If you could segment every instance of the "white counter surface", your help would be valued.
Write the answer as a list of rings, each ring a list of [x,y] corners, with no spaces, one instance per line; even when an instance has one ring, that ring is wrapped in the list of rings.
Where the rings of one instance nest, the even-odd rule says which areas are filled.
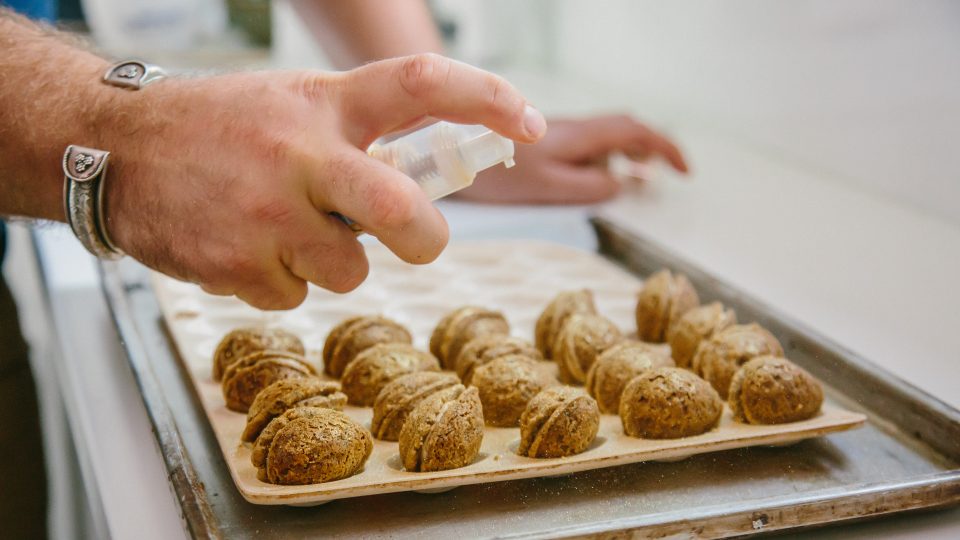
[[[697,172],[689,183],[668,177],[627,191],[621,199],[599,208],[487,207],[454,202],[441,203],[452,229],[452,241],[496,237],[536,237],[591,249],[594,241],[585,217],[596,210],[666,245],[732,283],[779,308],[956,407],[960,402],[954,379],[960,354],[960,289],[953,280],[960,275],[960,229],[901,206],[895,201],[870,199],[840,183],[825,182],[815,174],[706,133],[680,130],[676,134],[683,140]],[[47,285],[54,304],[69,307],[88,316],[56,317],[65,362],[75,366],[62,370],[60,387],[71,393],[69,410],[76,442],[90,472],[86,480],[95,484],[88,491],[99,494],[104,520],[114,538],[169,538],[181,534],[176,507],[172,500],[142,402],[119,349],[108,341],[115,340],[90,259],[61,229],[43,231],[39,245],[47,272]],[[960,538],[960,508],[945,511],[894,517],[864,524],[836,527],[819,532],[833,537]],[[75,340],[102,340],[99,354],[80,354]]]

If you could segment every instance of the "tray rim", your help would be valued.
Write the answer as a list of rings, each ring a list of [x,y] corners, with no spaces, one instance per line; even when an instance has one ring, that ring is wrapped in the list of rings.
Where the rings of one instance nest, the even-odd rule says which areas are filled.
[[[737,440],[729,440],[712,444],[708,450],[688,452],[689,447],[681,447],[657,452],[658,457],[641,457],[646,454],[639,452],[606,457],[598,461],[585,461],[566,464],[553,460],[543,463],[540,468],[531,468],[447,476],[436,478],[418,479],[414,477],[395,480],[382,484],[316,491],[319,487],[313,487],[314,491],[284,494],[259,493],[248,491],[237,477],[237,469],[229,467],[235,486],[244,499],[253,504],[278,506],[282,505],[305,506],[345,499],[392,493],[451,488],[463,486],[516,480],[542,478],[546,476],[574,474],[580,472],[652,461],[678,459],[734,449],[795,443],[800,441],[858,428],[866,422],[866,416],[854,412],[855,419],[819,428],[814,428],[788,433],[786,437],[781,433],[765,435],[754,438],[749,445],[737,444]],[[563,472],[545,473],[545,469],[563,468]],[[845,409],[835,407],[842,412],[851,413]],[[345,492],[351,493],[344,496],[338,495]],[[321,486],[324,484],[312,484],[309,486]],[[288,501],[295,498],[295,502]]]
[[[738,509],[738,503],[729,503],[706,507],[693,519],[689,519],[683,510],[626,518],[599,524],[572,526],[551,530],[548,535],[537,533],[524,533],[500,536],[503,539],[562,538],[592,537],[614,531],[625,534],[636,533],[660,537],[696,532],[698,536],[708,538],[762,533],[828,525],[834,523],[915,510],[930,509],[955,505],[960,499],[960,469],[919,476],[912,480],[898,483],[892,490],[890,484],[881,483],[856,485],[856,489],[831,488],[818,491],[799,498],[785,495],[767,499],[755,499],[767,503],[748,510]],[[784,520],[782,515],[821,511],[825,504],[835,513],[820,519],[812,519],[810,514],[804,516],[807,521],[801,523]],[[869,512],[862,512],[865,503],[873,506]],[[950,488],[945,499],[944,487]],[[754,524],[757,520],[761,520],[760,527]],[[903,505],[893,507],[894,502]]]
[[[181,435],[150,364],[152,355],[145,348],[142,324],[132,313],[133,295],[148,295],[147,301],[159,318],[159,305],[142,276],[132,280],[126,280],[121,262],[99,262],[102,289],[159,442],[164,451],[162,456],[171,479],[171,488],[183,508],[183,518],[192,536],[219,538],[224,536]],[[950,505],[960,503],[960,467],[896,483],[852,484],[840,494],[838,488],[810,492],[808,497],[822,503],[855,499],[864,494],[879,497],[891,497],[915,488],[919,495],[934,493],[938,499],[912,499],[909,493],[904,496],[908,504],[894,509],[873,508],[816,520],[790,519],[762,529],[768,531],[816,525],[901,511]],[[722,518],[729,523],[724,535],[758,532],[743,520],[757,513],[771,514],[779,508],[791,507],[785,496],[768,500],[771,504],[740,511],[726,506],[719,509],[703,507],[701,512],[681,520],[671,520],[671,513],[660,513],[618,520],[529,533],[511,536],[517,538],[593,536],[617,531],[672,534],[704,531],[704,527]],[[934,405],[934,414],[944,414],[952,419],[960,417],[960,412],[927,393],[904,382],[881,367],[876,371],[914,390],[920,402]],[[863,361],[857,354],[825,339],[825,343],[832,345],[846,358],[855,357]],[[600,236],[603,228],[616,226],[599,218],[592,218],[592,222]],[[688,266],[700,268],[659,246],[674,261],[681,261]],[[179,353],[171,347],[166,353],[174,358]],[[620,262],[603,251],[602,244],[599,252],[615,262]],[[776,315],[783,316],[781,312],[771,309]],[[141,268],[139,263],[126,262]],[[813,330],[810,335],[821,337]]]
[[[162,390],[157,376],[151,366],[151,356],[145,346],[128,298],[129,293],[146,287],[145,283],[125,284],[121,276],[120,267],[121,261],[98,260],[97,266],[103,293],[121,343],[158,442],[172,491],[181,507],[183,521],[187,531],[193,538],[223,538],[202,481],[190,456],[171,409]]]

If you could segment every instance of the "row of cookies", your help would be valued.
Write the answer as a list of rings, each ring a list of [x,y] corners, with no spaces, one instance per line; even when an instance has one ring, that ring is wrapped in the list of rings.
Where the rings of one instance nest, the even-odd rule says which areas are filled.
[[[232,411],[247,414],[247,422],[241,437],[243,441],[253,443],[251,460],[261,481],[279,484],[302,484],[330,481],[351,476],[361,469],[372,451],[372,438],[365,428],[340,411],[348,400],[338,383],[321,380],[312,364],[305,358],[305,348],[299,337],[282,329],[249,327],[235,329],[222,338],[214,353],[211,376],[220,382],[225,404]]]
[[[666,347],[629,338],[610,320],[599,314],[590,290],[563,291],[551,301],[538,319],[535,330],[537,346],[545,356],[556,363],[561,380],[569,384],[584,384],[589,395],[595,399],[601,413],[619,414],[624,434],[634,437],[658,439],[687,437],[703,433],[717,426],[723,409],[722,402],[710,385],[691,373],[677,368]],[[666,304],[661,311],[670,317],[671,307]],[[647,336],[662,330],[654,328]]]
[[[477,389],[462,385],[455,375],[441,372],[441,361],[431,352],[415,349],[409,331],[398,323],[382,316],[360,316],[345,320],[332,329],[325,342],[323,356],[325,372],[332,377],[339,378],[351,405],[373,407],[371,426],[372,436],[381,440],[398,442],[398,450],[404,470],[420,472],[459,468],[472,462],[479,453],[483,435],[483,411]]]
[[[784,357],[784,349],[775,336],[758,323],[739,324],[735,312],[718,302],[700,305],[698,294],[685,276],[662,270],[649,278],[639,296],[636,314],[639,335],[652,341],[665,341],[669,343],[673,359],[679,367],[686,368],[710,383],[721,398],[726,399],[737,421],[760,424],[775,424],[793,422],[811,418],[819,412],[823,399],[822,386],[812,375]]]
[[[595,438],[599,424],[599,413],[592,398],[559,386],[550,365],[532,344],[510,335],[510,326],[501,312],[476,306],[465,306],[452,311],[440,320],[430,338],[430,352],[444,371],[424,371],[399,377],[382,387],[373,404],[372,432],[375,437],[384,440],[399,440],[400,453],[405,469],[417,471],[437,470],[459,467],[470,463],[477,455],[482,438],[482,425],[522,428],[519,453],[533,457],[557,457],[583,451]],[[472,422],[464,425],[450,425],[441,430],[446,437],[446,451],[431,463],[427,458],[438,451],[416,454],[403,435],[420,423],[417,411],[428,409],[424,404],[435,395],[447,392],[447,388],[460,388],[478,406],[470,408]],[[347,387],[350,374],[367,352],[356,352],[365,346],[374,351],[385,344],[370,344],[377,339],[389,339],[377,326],[397,324],[381,317],[362,317],[346,321],[332,331],[326,343],[325,358],[337,359],[348,351],[356,357],[346,363],[341,382]],[[574,423],[551,420],[562,416]],[[417,436],[414,441],[434,438]],[[336,369],[327,373],[336,376]]]
[[[768,424],[798,421],[815,416],[822,403],[822,389],[811,375],[783,357],[783,349],[772,334],[757,324],[738,325],[735,313],[716,302],[701,306],[696,290],[685,276],[663,270],[649,277],[639,295],[636,310],[637,335],[642,341],[627,339],[613,323],[598,313],[589,290],[561,292],[546,308],[536,324],[536,344],[543,354],[557,363],[561,379],[570,384],[584,383],[590,395],[596,398],[602,412],[620,414],[625,434],[650,438],[667,438],[693,435],[712,429],[720,419],[723,399],[728,399],[736,421]],[[660,344],[669,344],[669,353]]]

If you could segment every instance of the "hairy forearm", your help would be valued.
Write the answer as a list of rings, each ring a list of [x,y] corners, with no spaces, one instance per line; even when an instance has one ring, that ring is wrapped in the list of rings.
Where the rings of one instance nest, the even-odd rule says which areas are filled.
[[[348,69],[372,61],[420,53],[442,53],[442,44],[439,33],[423,0],[393,0],[386,2],[379,0],[294,0],[293,4],[338,69]]]
[[[25,216],[63,221],[64,217],[61,198],[63,178],[60,163],[65,148],[69,143],[102,148],[101,132],[114,121],[109,113],[114,107],[113,100],[123,98],[123,94],[105,91],[99,79],[108,65],[106,61],[71,42],[70,37],[33,23],[0,7],[0,214]]]

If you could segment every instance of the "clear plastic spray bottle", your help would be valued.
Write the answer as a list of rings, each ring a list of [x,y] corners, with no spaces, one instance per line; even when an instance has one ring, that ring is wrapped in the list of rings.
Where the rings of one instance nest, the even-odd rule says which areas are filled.
[[[367,150],[370,156],[399,170],[414,180],[432,201],[470,186],[479,172],[500,163],[509,168],[513,166],[514,143],[482,125],[464,125],[440,121],[383,144],[374,144]],[[358,225],[348,218],[335,214],[357,232],[362,232]]]
[[[513,166],[514,146],[512,141],[501,136],[483,125],[462,125],[441,121],[381,145],[373,145],[368,151],[369,155],[399,170],[417,182],[432,201],[472,185],[478,172],[503,162],[508,168]]]

